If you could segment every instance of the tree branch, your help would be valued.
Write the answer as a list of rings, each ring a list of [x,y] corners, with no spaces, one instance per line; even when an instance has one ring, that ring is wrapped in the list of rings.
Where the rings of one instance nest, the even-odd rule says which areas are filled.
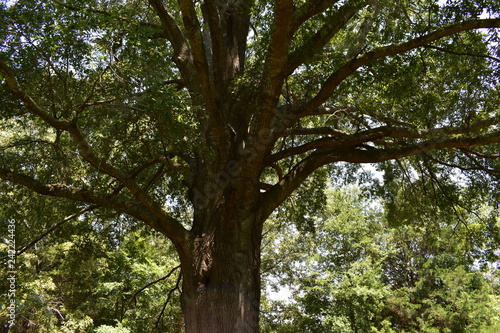
[[[277,161],[288,157],[305,153],[314,150],[328,148],[328,149],[353,146],[357,146],[369,142],[376,142],[381,139],[388,138],[419,139],[430,139],[443,136],[460,135],[477,132],[478,131],[500,123],[500,116],[496,116],[475,123],[470,125],[454,127],[450,126],[433,129],[418,129],[403,127],[382,126],[377,128],[369,129],[361,132],[350,134],[327,127],[319,128],[305,128],[288,130],[289,133],[296,133],[301,135],[320,134],[332,135],[315,140],[296,147],[289,148],[276,153],[272,155],[267,159],[267,163],[273,163]],[[391,142],[389,141],[383,141],[384,146]]]
[[[437,136],[432,139],[408,145],[388,148],[382,148],[368,147],[371,149],[360,149],[355,146],[347,146],[336,145],[332,148],[319,149],[313,152],[299,162],[276,184],[262,195],[264,204],[262,208],[263,214],[269,214],[291,194],[314,170],[325,165],[341,161],[353,163],[377,163],[389,160],[399,159],[405,157],[423,154],[432,150],[443,149],[461,149],[482,146],[495,143],[500,143],[500,131],[497,131],[482,135],[474,136],[469,135],[451,136]],[[364,136],[372,132],[376,135],[378,129],[365,131]]]
[[[286,64],[287,60],[288,49],[292,38],[291,27],[294,7],[292,0],[285,0],[281,1],[276,1],[274,11],[274,20],[270,43],[265,60],[263,75],[260,86],[260,110],[257,122],[254,128],[254,136],[259,131],[267,129],[273,116],[273,110],[277,105],[285,77],[284,68]]]
[[[296,9],[293,16],[292,31],[296,31],[302,24],[314,16],[322,12],[326,9],[332,6],[340,0],[313,0],[311,1],[306,1],[303,5]]]
[[[161,0],[149,0],[149,3],[159,18],[166,36],[170,42],[174,50],[173,60],[177,65],[184,80],[186,86],[190,92],[196,95],[201,95],[201,88],[200,88],[193,62],[193,56],[188,41],[172,15],[165,8]]]
[[[127,303],[127,308],[130,303],[130,302],[135,299],[138,294],[147,288],[161,281],[168,279],[177,269],[181,268],[181,265],[179,265],[170,270],[170,271],[167,275],[163,277],[151,282],[147,284],[143,287],[136,291],[129,299]]]
[[[165,310],[167,305],[169,302],[173,293],[175,290],[179,290],[179,287],[182,276],[182,270],[178,275],[175,287],[170,290],[167,296],[167,298],[163,306],[162,311],[161,311],[155,324],[155,327],[158,328],[159,326],[160,321],[163,316]]]
[[[23,174],[12,172],[11,170],[0,168],[0,179],[25,187],[39,194],[55,197],[69,199],[69,200],[93,204],[113,209],[119,212],[127,214],[145,222],[157,230],[161,232],[165,233],[165,225],[142,204],[134,200],[127,199],[114,194],[110,194],[94,191],[84,188],[78,188],[61,184],[44,184],[31,177]]]
[[[106,16],[108,17],[117,18],[121,21],[134,24],[138,24],[145,27],[148,27],[156,29],[160,29],[161,27],[153,23],[147,22],[139,22],[133,21],[123,16],[117,16],[107,11],[94,8],[84,7],[80,7],[73,5],[72,5],[58,1],[53,1],[57,4],[63,7],[72,11],[78,11],[85,12],[94,13]]]
[[[138,201],[139,201],[151,212],[162,222],[164,231],[170,229],[170,224],[175,229],[180,229],[184,230],[180,223],[167,214],[134,180],[124,173],[103,161],[96,155],[80,130],[75,120],[71,121],[65,120],[59,120],[53,117],[50,113],[38,106],[34,100],[22,89],[14,75],[8,66],[0,60],[0,73],[4,76],[13,95],[17,97],[32,114],[39,117],[50,126],[58,130],[68,132],[78,147],[80,155],[91,165],[97,170],[116,179],[122,183]],[[93,193],[59,184],[53,185],[43,185],[37,182],[33,179],[30,181],[28,177],[17,174],[14,178],[13,182],[29,187],[41,194],[63,197],[73,200],[99,204],[107,207],[109,206],[93,201],[97,198],[91,195],[87,199],[86,196]],[[4,170],[4,179],[8,174],[16,175],[8,170]],[[123,211],[116,206],[116,211]],[[170,232],[167,236],[173,236]]]
[[[324,135],[341,136],[345,136],[349,135],[349,134],[343,131],[338,130],[334,128],[328,127],[318,127],[316,128],[294,128],[288,129],[284,132],[282,136],[308,135]]]
[[[306,43],[290,54],[289,59],[286,65],[286,76],[291,75],[299,66],[303,64],[324,47],[348,22],[356,13],[372,1],[351,0],[345,4],[329,19],[327,23],[322,26],[314,36],[309,39]]]
[[[426,48],[437,50],[445,53],[457,55],[462,56],[467,56],[483,58],[492,60],[496,62],[500,62],[500,58],[493,57],[493,56],[477,54],[472,53],[468,52],[459,52],[450,50],[440,47],[429,45],[424,45],[425,49]]]
[[[213,57],[213,75],[220,80],[222,84],[217,84],[219,80],[215,81],[215,83],[219,89],[219,94],[221,88],[225,87],[227,80],[225,67],[226,68],[227,55],[224,43],[223,34],[221,27],[221,20],[219,16],[219,11],[215,0],[206,0],[201,3],[201,8],[204,20],[208,26],[207,38],[205,41],[206,44],[210,43],[211,45],[205,45],[206,52],[211,54],[207,56]]]
[[[191,49],[191,53],[193,57],[193,63],[199,82],[200,90],[202,94],[204,105],[206,107],[209,114],[214,121],[222,121],[222,118],[217,116],[219,113],[216,103],[218,93],[214,87],[213,77],[211,76],[209,63],[208,62],[205,51],[205,47],[200,25],[194,5],[194,2],[190,0],[178,0],[179,4],[186,33]],[[160,0],[150,0],[155,2]]]
[[[481,19],[457,23],[442,28],[422,36],[403,43],[391,45],[374,49],[360,56],[349,61],[343,66],[329,76],[319,91],[303,109],[304,114],[310,113],[314,110],[319,107],[329,98],[340,83],[359,68],[367,64],[388,56],[403,53],[416,48],[425,46],[432,42],[440,39],[463,31],[484,28],[500,28],[500,19]]]
[[[28,243],[23,245],[16,250],[16,256],[18,256],[26,251],[31,248],[48,235],[61,226],[66,223],[76,218],[85,213],[96,209],[100,207],[99,205],[93,205],[82,209],[75,213],[64,218],[45,231],[35,238]],[[1,261],[8,257],[4,257],[0,258],[0,262]]]
[[[424,155],[427,157],[431,160],[437,163],[445,166],[459,169],[465,171],[483,171],[495,176],[498,177],[500,176],[500,170],[496,170],[488,168],[483,167],[485,166],[480,165],[480,163],[467,153],[468,149],[460,149],[460,151],[464,152],[467,157],[477,166],[473,167],[467,167],[453,163],[446,162],[439,159],[429,154]]]

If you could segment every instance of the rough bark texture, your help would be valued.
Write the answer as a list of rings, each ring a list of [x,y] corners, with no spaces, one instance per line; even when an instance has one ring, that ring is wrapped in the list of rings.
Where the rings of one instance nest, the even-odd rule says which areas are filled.
[[[78,126],[78,119],[57,119],[26,92],[9,66],[0,60],[0,71],[11,92],[29,112],[57,131],[68,133],[79,151],[82,161],[119,185],[110,190],[80,188],[69,184],[44,184],[20,171],[0,167],[0,179],[26,187],[38,193],[106,207],[132,216],[146,223],[172,240],[178,250],[183,272],[182,303],[188,333],[258,332],[259,318],[260,278],[260,248],[263,221],[315,170],[327,164],[342,161],[356,163],[375,163],[424,153],[437,149],[466,149],[500,142],[497,117],[466,126],[453,126],[419,130],[396,119],[384,119],[372,128],[359,120],[356,131],[345,132],[333,127],[303,128],[297,125],[301,119],[312,115],[329,117],[352,112],[347,108],[333,108],[326,103],[340,84],[361,67],[382,58],[425,46],[441,38],[466,30],[500,26],[500,19],[474,20],[449,25],[423,33],[417,38],[388,46],[375,46],[342,62],[326,74],[323,84],[303,99],[281,103],[286,79],[301,66],[314,59],[357,13],[370,5],[372,1],[348,0],[333,9],[334,1],[308,1],[297,8],[292,1],[276,1],[272,25],[262,68],[248,87],[236,81],[245,74],[245,55],[250,24],[252,1],[203,1],[199,11],[192,0],[179,0],[179,12],[173,15],[161,0],[149,0],[150,7],[157,15],[159,24],[149,24],[157,29],[154,36],[164,38],[173,48],[173,60],[192,99],[192,104],[201,110],[199,138],[204,146],[201,150],[177,155],[184,165],[174,166],[168,154],[157,157],[132,171],[117,169],[100,158]],[[178,167],[183,178],[194,210],[194,218],[190,229],[169,215],[137,178],[142,171],[155,164],[166,165],[172,170]],[[327,8],[332,9],[331,21],[317,24],[317,32],[306,40],[293,40],[294,35],[303,24]],[[323,135],[300,145],[275,147],[276,142],[281,138]],[[273,184],[261,184],[261,175],[265,167],[275,169],[277,181]],[[288,170],[281,170],[277,164],[287,160]],[[127,195],[120,195],[121,190],[128,191]]]
[[[243,182],[232,181],[228,184],[222,183],[217,184],[205,183],[204,192],[197,195],[204,197],[196,202],[198,207],[195,211],[196,234],[190,245],[190,249],[183,263],[183,279],[182,302],[187,332],[257,332],[259,320],[260,282],[260,245],[263,221],[258,200],[258,192]]]
[[[207,231],[197,237],[194,244],[191,266],[184,265],[183,278],[182,305],[185,316],[186,332],[257,332],[259,320],[260,276],[259,277],[260,253],[259,230],[254,230],[253,214],[239,218],[235,216],[233,212],[225,212],[217,216],[220,220],[218,227]]]

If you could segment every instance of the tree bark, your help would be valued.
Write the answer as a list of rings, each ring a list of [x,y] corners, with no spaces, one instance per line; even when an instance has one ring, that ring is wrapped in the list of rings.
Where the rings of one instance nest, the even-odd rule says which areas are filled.
[[[182,264],[183,270],[182,301],[186,332],[209,333],[258,332],[259,328],[260,280],[260,251],[262,227],[262,221],[256,204],[257,200],[248,200],[237,199],[233,191],[226,191],[225,204],[214,208],[207,208],[195,214],[195,219],[202,218],[204,223],[198,223],[204,227],[194,231],[198,233],[191,244],[192,248]]]

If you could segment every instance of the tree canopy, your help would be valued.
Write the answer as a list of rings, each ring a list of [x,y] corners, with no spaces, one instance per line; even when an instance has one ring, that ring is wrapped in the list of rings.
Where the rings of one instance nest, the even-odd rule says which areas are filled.
[[[182,273],[181,300],[185,329],[189,332],[257,332],[259,323],[261,248],[265,222],[273,214],[283,214],[303,232],[314,232],[317,212],[326,204],[324,189],[329,179],[358,178],[357,165],[375,163],[386,177],[377,194],[386,199],[389,225],[405,224],[429,200],[441,211],[458,217],[478,196],[489,207],[498,208],[499,150],[500,5],[497,1],[315,0],[302,1],[200,0],[133,0],[111,1],[91,0],[57,1],[20,0],[0,2],[0,173],[4,221],[15,220],[18,232],[37,240],[70,220],[78,221],[79,228],[68,228],[66,251],[86,243],[75,235],[104,230],[109,236],[95,235],[101,257],[113,260],[112,244],[126,241],[144,231],[144,225],[167,237],[173,247],[163,250],[176,252]],[[139,251],[129,249],[126,255],[140,256]]]

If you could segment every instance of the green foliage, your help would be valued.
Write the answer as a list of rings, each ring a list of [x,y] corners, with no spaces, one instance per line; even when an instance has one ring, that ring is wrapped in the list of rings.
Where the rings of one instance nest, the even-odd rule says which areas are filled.
[[[180,332],[182,325],[179,305],[179,294],[177,282],[178,268],[166,279],[161,280],[178,264],[174,249],[163,237],[124,217],[102,210],[96,210],[84,214],[61,225],[35,245],[16,257],[16,278],[17,332],[95,332],[161,332],[165,331]],[[18,246],[36,237],[55,223],[67,212],[71,212],[74,207],[65,207],[56,201],[40,197],[36,200],[46,200],[44,208],[39,211],[18,210],[13,202],[27,206],[31,204],[21,189],[1,198],[0,218],[2,230],[7,230],[7,221],[15,221],[16,227],[15,234]],[[0,321],[4,326],[8,318],[8,310],[3,306],[0,312]],[[4,265],[8,243],[2,241],[0,256]],[[2,300],[7,299],[6,285],[2,284]],[[8,271],[3,269],[0,277],[4,282],[7,278]]]
[[[117,324],[119,325],[115,327],[115,326],[102,325],[94,331],[96,332],[94,333],[129,333],[131,332],[130,329],[124,328],[121,324]]]
[[[490,236],[479,236],[489,227],[483,223],[491,211],[480,202],[476,204],[484,214],[478,215],[462,213],[467,220],[460,222],[449,212],[433,216],[434,206],[429,202],[418,202],[418,213],[406,213],[406,218],[395,224],[387,220],[381,205],[375,205],[355,187],[346,187],[342,190],[329,190],[327,208],[324,215],[316,219],[316,234],[298,232],[279,223],[265,235],[268,239],[279,243],[279,248],[271,248],[263,255],[269,291],[284,288],[290,292],[287,300],[266,300],[263,312],[263,332],[488,332],[500,328],[498,288],[498,252],[487,259],[484,255],[489,246],[484,240]],[[403,196],[398,196],[397,203],[408,208],[416,203],[406,203]]]
[[[17,173],[18,186],[4,179],[0,185],[0,257],[8,257],[8,239],[2,235],[11,221],[15,221],[17,248],[23,251],[16,257],[18,330],[25,332],[179,332],[183,330],[179,292],[178,258],[172,244],[133,218],[101,207],[39,196],[19,186],[29,177],[31,185],[65,186],[85,196],[87,190],[142,204],[178,219],[191,237],[194,208],[191,192],[199,185],[211,188],[227,162],[249,163],[251,155],[263,163],[248,166],[248,174],[237,173],[227,183],[254,184],[253,193],[263,194],[272,187],[286,193],[306,168],[308,177],[286,198],[282,198],[264,231],[262,267],[267,291],[287,287],[293,301],[263,300],[262,332],[492,332],[500,330],[498,247],[500,243],[498,143],[475,147],[412,153],[413,157],[378,164],[383,180],[358,165],[342,163],[362,155],[403,151],[415,145],[498,132],[500,55],[498,30],[466,30],[397,54],[369,59],[384,47],[407,42],[461,21],[478,19],[486,15],[498,17],[500,6],[495,0],[425,0],[337,1],[304,20],[283,44],[271,47],[276,1],[245,1],[251,14],[243,69],[224,86],[218,82],[228,68],[216,68],[217,62],[233,65],[244,59],[214,59],[228,50],[218,51],[201,1],[194,2],[202,30],[191,32],[176,0],[161,0],[170,16],[161,20],[151,1],[135,0],[108,1],[92,0],[55,1],[21,0],[0,2],[0,58],[35,104],[28,113],[26,100],[13,95],[8,75],[0,77],[0,169]],[[213,208],[197,212],[201,231],[213,212],[219,213],[246,189],[240,187],[225,192]],[[245,145],[250,146],[260,129],[272,138],[263,156],[238,152]],[[207,68],[194,53],[196,32],[203,35]],[[360,134],[389,128],[405,132],[404,136],[382,134],[359,140]],[[275,110],[284,117],[265,129],[255,127]],[[86,141],[85,146],[64,129],[67,124],[77,127]],[[293,1],[293,20],[312,1]],[[471,125],[496,117],[495,125],[468,131]],[[89,145],[101,162],[90,163],[82,149]],[[166,27],[170,17],[178,23],[180,42],[169,36],[178,30]],[[168,234],[188,251],[195,247],[179,235]],[[31,110],[38,107],[61,126],[54,126]],[[199,87],[189,82],[203,79],[205,73],[214,87]],[[8,308],[0,308],[0,323],[7,323]],[[229,40],[240,32],[228,30],[220,38]],[[330,177],[334,186],[349,185],[340,190],[326,189]],[[104,163],[118,172],[102,172]],[[9,272],[1,270],[0,279],[5,281]],[[266,63],[277,64],[267,74]],[[355,66],[359,59],[368,59],[364,65]],[[266,96],[269,86],[277,96]],[[291,60],[303,58],[295,68]],[[323,167],[329,159],[339,163]],[[344,21],[335,32],[331,26]],[[0,295],[9,293],[3,285]],[[282,52],[281,59],[270,58]]]

